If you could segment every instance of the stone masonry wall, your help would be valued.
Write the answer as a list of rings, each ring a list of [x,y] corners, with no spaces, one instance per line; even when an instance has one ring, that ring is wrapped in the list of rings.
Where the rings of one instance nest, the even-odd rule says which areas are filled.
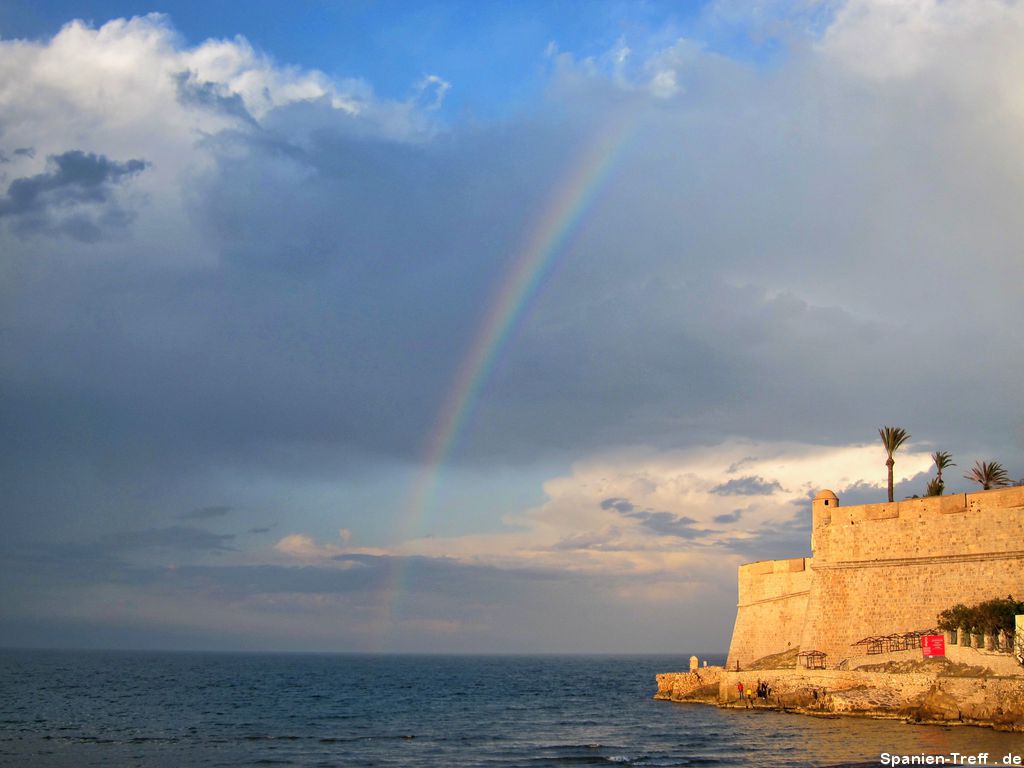
[[[728,655],[727,668],[735,668],[737,662],[742,666],[764,656],[781,652],[799,644],[804,623],[811,578],[807,558],[765,561],[743,565],[739,569],[739,597],[736,620]]]
[[[802,650],[824,650],[830,667],[860,651],[851,644],[864,637],[934,627],[937,613],[957,602],[972,603],[995,597],[1024,595],[1024,488],[1014,488],[882,504],[830,508],[828,516],[815,514],[814,538],[815,550],[810,573],[810,600],[800,640]],[[788,623],[782,631],[789,634]]]
[[[982,492],[908,500],[893,503],[831,507],[827,521],[816,519],[815,532],[818,550],[814,554],[819,563],[835,563],[953,556],[983,559],[994,553],[1019,555],[1024,547],[1024,486]]]

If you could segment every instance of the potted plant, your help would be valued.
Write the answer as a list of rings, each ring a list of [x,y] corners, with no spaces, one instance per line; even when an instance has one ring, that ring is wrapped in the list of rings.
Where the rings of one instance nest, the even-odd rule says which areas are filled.
[[[963,645],[966,641],[964,629],[969,611],[964,603],[959,603],[939,613],[937,620],[937,627],[945,632],[946,643]]]

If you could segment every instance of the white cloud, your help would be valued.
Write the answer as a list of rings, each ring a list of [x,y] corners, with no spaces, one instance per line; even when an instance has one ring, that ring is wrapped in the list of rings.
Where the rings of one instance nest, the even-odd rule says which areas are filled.
[[[440,109],[448,92],[451,88],[451,83],[436,75],[431,74],[423,78],[417,85],[416,91],[418,100],[423,104],[425,109],[432,110]]]
[[[285,535],[272,546],[275,552],[288,558],[308,562],[316,562],[343,569],[349,569],[358,566],[354,561],[337,560],[340,556],[357,554],[366,555],[375,555],[388,554],[385,550],[375,548],[357,547],[352,546],[353,532],[346,528],[340,528],[338,535],[339,543],[320,543],[308,535],[297,533]]]
[[[675,72],[671,70],[663,70],[658,72],[652,77],[650,88],[653,95],[660,98],[669,98],[677,94],[680,90]]]
[[[853,71],[872,79],[909,78],[937,68],[943,70],[961,68],[969,71],[996,52],[1010,52],[1019,38],[1022,21],[1019,5],[999,0],[970,0],[944,3],[940,0],[851,0],[840,8],[821,41],[821,48],[827,55],[836,57]],[[1001,54],[992,59],[1001,59],[1003,67],[1008,63]]]
[[[708,581],[730,581],[734,565],[750,557],[732,552],[732,546],[790,526],[798,515],[810,520],[810,496],[827,487],[841,495],[849,488],[877,487],[879,501],[884,500],[885,454],[878,445],[829,446],[737,440],[714,446],[669,452],[643,448],[616,452],[577,462],[570,473],[544,483],[545,503],[506,518],[503,532],[424,538],[403,542],[389,550],[392,554],[452,558],[462,562],[510,568],[558,569],[596,576],[654,578],[649,584],[671,584],[676,598]],[[316,542],[304,535],[291,535],[277,544],[278,551],[301,559],[342,554],[346,548]],[[930,453],[910,448],[899,453],[895,468],[896,483],[930,469]],[[792,556],[805,554],[810,542],[797,540]],[[636,598],[636,584],[622,582],[623,594]],[[737,481],[754,481],[742,492],[730,492]],[[653,589],[651,600],[672,591]]]
[[[319,544],[311,536],[300,534],[289,534],[280,539],[274,546],[275,551],[299,559],[305,560],[326,559],[345,552],[344,547],[328,544]]]
[[[194,111],[177,102],[176,74],[192,73],[196,82],[221,87],[225,94],[239,96],[250,114],[260,121],[271,111],[297,102],[324,102],[346,115],[381,115],[391,107],[374,95],[370,84],[358,79],[332,79],[321,72],[281,64],[254,49],[241,35],[231,40],[211,39],[191,48],[185,46],[167,18],[159,13],[140,17],[112,20],[95,30],[81,21],[70,22],[49,41],[39,43],[13,40],[1,41],[2,59],[0,102],[24,115],[50,115],[60,104],[79,129],[90,120],[94,128],[138,127],[189,128],[209,131],[225,125],[224,116]],[[442,89],[449,84],[433,76],[427,80]]]
[[[422,106],[376,98],[370,85],[358,79],[331,79],[321,72],[281,64],[254,49],[245,38],[206,41],[192,48],[185,45],[165,15],[153,15],[113,20],[96,29],[79,20],[68,23],[48,41],[0,40],[0,147],[10,156],[2,171],[7,180],[42,173],[48,156],[79,150],[105,156],[116,162],[140,157],[150,165],[133,186],[138,213],[133,244],[82,249],[80,258],[126,258],[182,265],[216,264],[217,256],[194,221],[194,189],[199,179],[216,172],[206,140],[225,131],[269,130],[300,145],[312,132],[328,127],[399,141],[420,141],[434,130]],[[433,92],[433,106],[439,104],[450,84],[434,76],[428,83]],[[296,107],[310,107],[317,119],[301,121],[283,114]],[[10,155],[14,147],[32,147],[33,154]]]

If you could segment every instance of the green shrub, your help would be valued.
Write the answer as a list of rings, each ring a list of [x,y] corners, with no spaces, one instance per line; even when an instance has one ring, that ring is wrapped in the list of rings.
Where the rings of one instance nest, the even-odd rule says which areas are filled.
[[[970,626],[970,616],[971,610],[964,603],[959,603],[943,611],[938,614],[937,623],[938,628],[945,631],[956,631],[962,627],[966,628]]]
[[[1004,598],[996,598],[970,606],[959,603],[939,613],[937,619],[938,628],[948,632],[962,628],[971,633],[996,635],[1000,630],[1013,634],[1015,627],[1015,616],[1024,612],[1024,602],[1016,601],[1011,595]]]

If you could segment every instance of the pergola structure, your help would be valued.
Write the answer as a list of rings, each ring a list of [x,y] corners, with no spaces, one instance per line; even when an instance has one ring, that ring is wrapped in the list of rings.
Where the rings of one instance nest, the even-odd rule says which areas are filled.
[[[866,655],[873,655],[892,652],[917,649],[921,646],[921,636],[936,634],[938,630],[930,629],[876,636],[868,636],[854,643],[853,646],[866,646]]]
[[[797,655],[798,661],[803,668],[808,669],[825,669],[825,659],[827,654],[818,650],[809,650],[805,651],[800,651]]]

